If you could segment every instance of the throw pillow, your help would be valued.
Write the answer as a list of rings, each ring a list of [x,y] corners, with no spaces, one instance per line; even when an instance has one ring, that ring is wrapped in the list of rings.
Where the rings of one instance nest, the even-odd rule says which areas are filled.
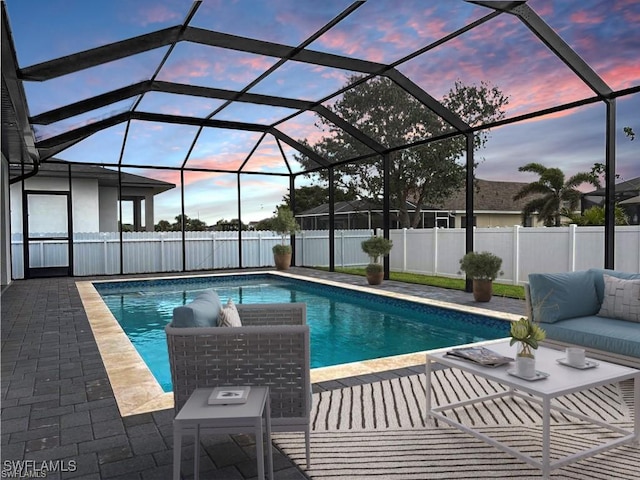
[[[598,316],[613,318],[630,321],[640,322],[640,280],[626,280],[606,275],[603,275],[604,283],[604,296],[602,305],[600,310]]]
[[[220,300],[216,292],[212,290],[205,290],[198,295],[193,301],[185,305],[174,308],[172,322],[172,326],[180,328],[197,327],[212,327],[216,325],[218,321],[218,317],[222,307]]]
[[[218,326],[223,327],[240,327],[242,326],[240,317],[237,309],[232,299],[230,297],[227,303],[222,309],[219,316],[218,322]]]

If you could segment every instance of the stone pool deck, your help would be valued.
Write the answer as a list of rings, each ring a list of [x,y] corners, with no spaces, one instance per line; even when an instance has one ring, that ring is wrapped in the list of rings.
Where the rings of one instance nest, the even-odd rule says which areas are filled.
[[[1,430],[2,477],[9,478],[10,466],[32,468],[48,461],[61,461],[56,465],[66,471],[48,472],[46,479],[72,478],[83,479],[170,479],[172,467],[172,408],[122,417],[111,384],[75,282],[98,278],[55,278],[15,281],[1,293],[1,389],[2,393]],[[238,480],[251,479],[256,477],[255,444],[248,435],[220,435],[203,437],[201,464],[202,478]],[[451,303],[470,308],[478,306],[469,293],[390,281],[385,281],[381,286],[373,288],[386,292]],[[314,383],[314,392],[424,371],[419,361],[415,364],[352,376],[333,371],[332,376]],[[293,267],[290,273],[364,287],[367,282],[361,277]],[[274,450],[276,479],[307,479],[285,456]],[[524,313],[524,301],[495,297],[484,308],[519,315]],[[183,452],[183,474],[192,479],[193,447],[187,443]],[[142,274],[117,278],[140,278]],[[32,463],[18,462],[29,459]],[[112,280],[116,277],[100,277]]]

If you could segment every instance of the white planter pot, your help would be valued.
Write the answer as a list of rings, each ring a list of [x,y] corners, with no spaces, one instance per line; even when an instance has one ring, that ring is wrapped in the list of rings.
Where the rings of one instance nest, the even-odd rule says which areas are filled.
[[[516,359],[516,373],[520,376],[529,378],[533,378],[535,375],[535,358],[518,356]]]

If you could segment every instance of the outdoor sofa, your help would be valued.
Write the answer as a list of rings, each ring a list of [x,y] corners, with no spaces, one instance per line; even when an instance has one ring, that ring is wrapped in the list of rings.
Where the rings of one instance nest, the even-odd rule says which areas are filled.
[[[211,289],[198,296],[192,303],[175,308],[172,322],[165,327],[168,346],[176,415],[195,389],[222,386],[269,386],[272,431],[303,431],[305,435],[307,465],[310,465],[310,415],[312,396],[310,378],[310,347],[309,328],[306,324],[306,303],[240,304],[236,306],[242,326],[215,326],[223,308],[217,294]]]
[[[614,270],[592,268],[588,270],[564,273],[542,273],[530,274],[525,288],[527,315],[532,319],[540,323],[547,335],[547,342],[561,346],[574,345],[583,347],[593,356],[638,367],[640,363],[640,274],[619,272]]]

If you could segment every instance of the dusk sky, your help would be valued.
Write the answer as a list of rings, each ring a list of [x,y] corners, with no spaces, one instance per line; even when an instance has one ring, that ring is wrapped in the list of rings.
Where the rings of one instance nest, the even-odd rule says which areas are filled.
[[[508,95],[507,118],[594,96],[593,92],[513,15],[503,14],[451,41],[396,67],[435,98],[441,100],[457,79],[468,85],[487,81]],[[22,68],[91,48],[181,24],[192,6],[190,0],[5,0],[19,64]],[[389,64],[492,12],[461,0],[370,0],[306,48]],[[537,176],[518,172],[518,167],[532,161],[560,168],[568,175],[589,170],[595,162],[605,162],[605,105],[595,104],[491,130],[488,145],[478,153],[477,177],[491,180],[532,182]],[[614,91],[640,85],[640,0],[529,0],[528,5],[550,25]],[[205,0],[189,25],[296,47],[351,4],[349,0]],[[24,82],[31,116],[151,78],[168,48],[161,48],[44,82]],[[159,80],[240,91],[279,59],[180,41],[157,76]],[[181,167],[198,128],[132,120],[121,164]],[[248,91],[316,101],[339,89],[354,72],[289,61]],[[236,173],[185,173],[186,214],[212,224],[222,218],[236,218]],[[186,165],[236,171],[258,142],[262,134],[220,129],[204,129]],[[628,125],[640,134],[640,93],[617,100],[616,166],[622,181],[640,177],[640,139],[630,141],[622,131]],[[287,177],[241,175],[243,222],[269,217],[288,189]],[[119,164],[126,123],[103,130],[55,156],[60,159],[84,163]],[[206,118],[224,101],[154,92],[145,94],[137,110]],[[285,108],[233,103],[213,118],[268,125],[294,112]],[[48,138],[72,128],[131,109],[137,97],[110,107],[37,128],[38,139]],[[288,172],[274,138],[265,136],[243,170],[251,172],[282,173]],[[304,113],[277,126],[288,136],[313,142],[322,137],[313,113]],[[171,220],[180,213],[180,188],[156,196],[155,218]],[[127,168],[127,172],[180,184],[179,171]],[[283,143],[284,152],[296,172],[301,170],[293,158],[294,150]]]

